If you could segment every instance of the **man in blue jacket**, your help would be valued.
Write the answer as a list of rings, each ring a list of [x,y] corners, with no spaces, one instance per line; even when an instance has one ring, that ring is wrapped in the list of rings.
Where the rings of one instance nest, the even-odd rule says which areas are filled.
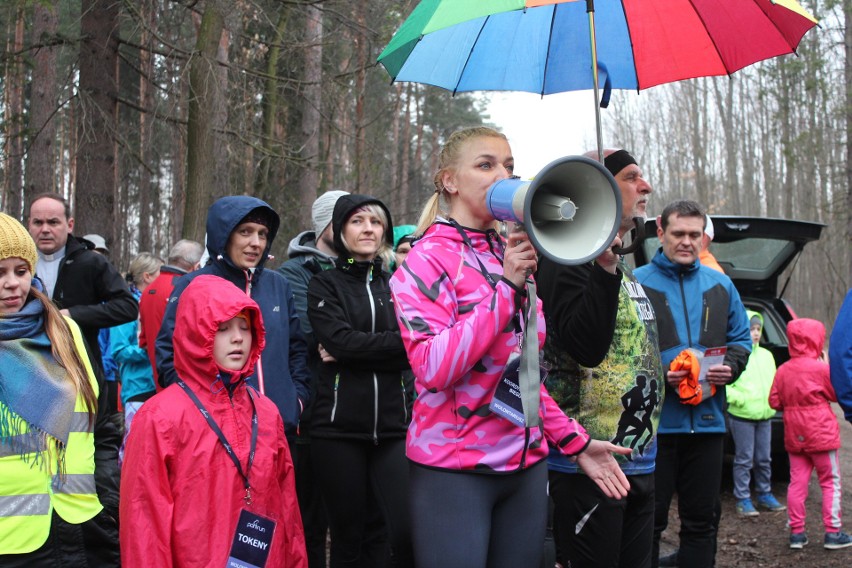
[[[725,430],[725,386],[737,379],[746,365],[751,348],[749,325],[744,307],[730,277],[701,265],[699,260],[706,213],[694,201],[677,201],[665,206],[657,232],[661,246],[651,263],[636,270],[635,275],[644,288],[656,314],[661,358],[666,374],[666,390],[658,431],[658,448],[656,474],[653,566],[657,567],[660,536],[667,526],[669,508],[674,491],[678,490],[678,506],[681,519],[679,565],[694,568],[709,568],[714,565]],[[723,363],[708,367],[707,379],[716,389],[711,397],[706,392],[700,404],[689,404],[679,398],[678,385],[690,372],[668,370],[671,362],[685,349],[691,348],[702,353],[711,347],[727,347]]]
[[[178,302],[181,294],[193,279],[202,274],[211,274],[230,281],[254,299],[260,307],[266,332],[266,345],[251,377],[252,384],[276,403],[284,421],[288,441],[294,441],[301,411],[309,404],[310,392],[306,342],[301,330],[291,288],[286,278],[273,271],[263,269],[280,224],[279,216],[269,205],[257,198],[246,196],[228,196],[214,202],[208,212],[206,227],[207,233],[207,246],[210,257],[208,265],[176,280],[156,342],[158,375],[161,386],[166,386],[176,381],[178,377],[174,368],[172,339]]]
[[[846,419],[852,424],[852,289],[850,289],[845,298],[834,324],[829,343],[829,357],[831,373],[831,382],[836,393],[838,402],[843,410]]]

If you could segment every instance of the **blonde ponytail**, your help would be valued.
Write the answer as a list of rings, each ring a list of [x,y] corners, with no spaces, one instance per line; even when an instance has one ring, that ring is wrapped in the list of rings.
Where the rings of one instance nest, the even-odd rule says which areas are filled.
[[[89,415],[89,426],[93,427],[97,410],[97,399],[85,366],[75,346],[72,332],[64,318],[48,297],[34,287],[30,287],[30,294],[44,306],[44,324],[45,332],[50,341],[53,355],[57,363],[67,371],[66,379],[73,384],[77,393],[82,396]]]
[[[436,191],[429,199],[420,214],[414,234],[420,236],[432,225],[438,216],[440,211],[439,204],[440,194]]]

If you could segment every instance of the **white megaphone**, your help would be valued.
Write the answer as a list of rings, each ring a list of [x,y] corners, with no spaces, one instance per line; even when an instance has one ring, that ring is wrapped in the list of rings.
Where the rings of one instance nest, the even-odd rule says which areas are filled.
[[[621,193],[612,174],[597,161],[582,156],[567,156],[553,161],[540,171],[532,181],[513,178],[501,180],[491,185],[486,196],[487,207],[495,219],[522,223],[536,250],[554,262],[567,265],[582,264],[594,259],[610,246],[620,226],[622,206]]]

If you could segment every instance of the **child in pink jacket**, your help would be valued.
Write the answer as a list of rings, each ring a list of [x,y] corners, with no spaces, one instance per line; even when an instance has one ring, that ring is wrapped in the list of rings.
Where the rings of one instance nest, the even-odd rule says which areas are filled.
[[[789,548],[800,549],[809,542],[805,532],[805,504],[811,472],[816,469],[822,492],[823,523],[825,528],[824,547],[829,550],[852,546],[852,537],[841,531],[841,482],[837,454],[840,444],[839,426],[830,404],[837,400],[830,381],[829,364],[820,359],[825,341],[825,327],[820,321],[803,318],[790,321],[786,327],[791,359],[778,368],[769,397],[770,407],[784,412],[785,445],[790,461],[790,481],[787,498],[789,522],[791,531]]]

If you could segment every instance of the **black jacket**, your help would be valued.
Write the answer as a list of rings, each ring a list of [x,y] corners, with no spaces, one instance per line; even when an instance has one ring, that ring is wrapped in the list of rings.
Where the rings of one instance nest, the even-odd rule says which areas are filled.
[[[316,248],[314,231],[306,231],[293,238],[288,247],[289,259],[278,269],[278,273],[284,276],[290,284],[293,294],[295,307],[307,345],[307,363],[310,374],[311,400],[315,399],[318,370],[321,361],[318,351],[318,345],[307,314],[307,292],[309,282],[314,275],[324,270],[334,269],[334,259]],[[299,425],[299,442],[307,443],[310,433],[312,405],[307,405],[302,413]]]
[[[71,317],[80,327],[97,367],[102,368],[101,355],[98,340],[99,329],[112,327],[135,320],[138,316],[138,304],[120,273],[109,262],[107,258],[87,248],[80,239],[70,236],[66,244],[65,255],[61,262],[53,294],[53,302],[61,309],[68,309]]]
[[[397,323],[389,287],[389,274],[383,271],[381,261],[356,261],[346,254],[338,257],[335,269],[324,271],[313,276],[308,285],[308,314],[316,339],[338,361],[320,364],[316,397],[312,415],[311,436],[319,438],[342,438],[378,441],[405,437],[413,398],[413,382],[404,371],[410,368]],[[344,220],[353,209],[370,202],[384,206],[381,202],[361,195],[340,197],[334,212],[333,222],[336,243]],[[385,233],[387,240],[393,232],[389,226]]]
[[[619,292],[621,288],[622,273],[610,274],[594,262],[571,266],[559,265],[543,256],[539,261],[536,281],[547,321],[548,336],[557,336],[560,348],[584,367],[594,367],[600,364],[608,353],[615,329]]]

